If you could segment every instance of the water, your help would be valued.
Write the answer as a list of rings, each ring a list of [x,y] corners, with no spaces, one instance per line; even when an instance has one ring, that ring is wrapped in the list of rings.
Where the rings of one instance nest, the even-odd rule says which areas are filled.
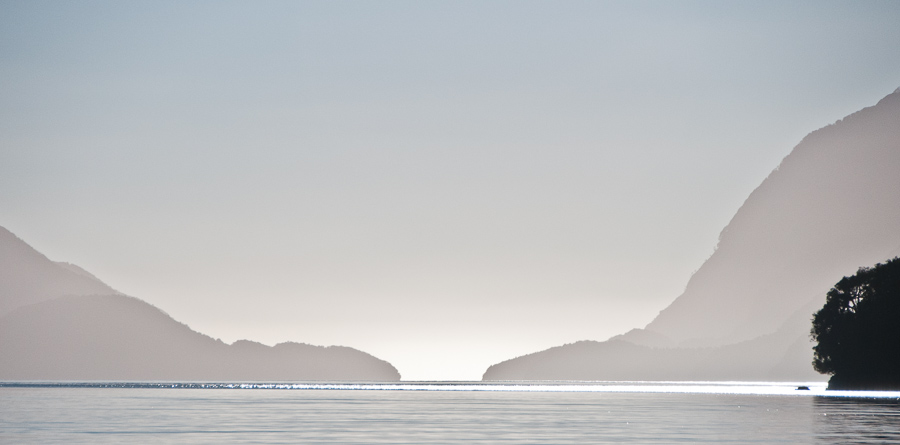
[[[500,385],[492,384],[261,384],[85,383],[42,383],[0,383],[0,443],[212,443],[431,444],[464,443],[556,444],[581,443],[900,443],[900,393],[826,393],[821,385],[812,385],[809,391],[796,390],[794,384],[696,383],[692,384],[620,382],[569,384]]]

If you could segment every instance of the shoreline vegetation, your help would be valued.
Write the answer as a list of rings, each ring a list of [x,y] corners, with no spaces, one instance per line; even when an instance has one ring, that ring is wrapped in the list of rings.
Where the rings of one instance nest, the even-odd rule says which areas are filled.
[[[862,267],[853,275],[842,279],[828,292],[825,305],[814,315],[811,336],[818,343],[814,348],[814,368],[820,373],[832,375],[827,388],[834,390],[900,390],[900,326],[897,322],[900,317],[900,256],[871,267]]]

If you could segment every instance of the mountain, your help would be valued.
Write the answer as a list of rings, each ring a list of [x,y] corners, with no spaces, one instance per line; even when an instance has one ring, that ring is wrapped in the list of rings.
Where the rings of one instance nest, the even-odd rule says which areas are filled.
[[[196,332],[154,307],[136,298],[120,295],[94,295],[90,296],[69,296],[17,308],[0,319],[0,379],[25,380],[208,380],[217,381],[280,380],[399,380],[399,374],[390,364],[360,351],[345,347],[325,347],[294,343],[282,343],[272,347],[244,340],[229,345]]]
[[[67,295],[120,294],[80,267],[70,264],[53,262],[27,244],[5,228],[0,227],[0,317],[19,306],[35,303]]]
[[[52,262],[5,229],[0,228],[0,374],[0,380],[168,380],[245,381],[342,380],[397,381],[401,375],[387,362],[352,348],[336,346],[325,347],[294,343],[282,343],[272,347],[245,340],[230,345],[192,330],[157,308],[141,300],[118,293],[89,273],[72,264]]]
[[[487,380],[526,379],[780,379],[825,379],[811,371],[812,351],[808,337],[812,313],[824,304],[826,291],[844,276],[853,274],[860,266],[870,266],[900,254],[900,88],[877,103],[806,136],[748,198],[722,232],[716,250],[689,281],[684,292],[643,329],[637,329],[603,342],[578,342],[517,358],[489,367],[483,378]]]

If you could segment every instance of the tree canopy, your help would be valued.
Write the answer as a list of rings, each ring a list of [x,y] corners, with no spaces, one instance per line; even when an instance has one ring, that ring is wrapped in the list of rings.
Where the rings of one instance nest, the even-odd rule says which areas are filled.
[[[811,336],[818,343],[814,348],[813,366],[819,373],[832,374],[828,389],[900,389],[900,257],[869,267],[860,268],[855,275],[841,279],[828,293],[825,305],[814,315]]]

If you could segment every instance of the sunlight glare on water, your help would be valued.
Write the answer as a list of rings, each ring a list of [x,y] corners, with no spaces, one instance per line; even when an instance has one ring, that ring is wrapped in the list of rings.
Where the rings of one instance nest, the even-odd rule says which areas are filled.
[[[823,384],[810,384],[810,390],[797,390],[795,384],[741,383],[610,382],[585,384],[535,382],[510,384],[448,383],[353,384],[271,383],[220,384],[216,383],[57,383],[0,384],[0,443],[142,443],[165,442],[192,443],[386,443],[409,444],[474,443],[558,444],[563,443],[847,443],[900,443],[900,393],[881,393],[862,398],[829,392],[826,397]]]

